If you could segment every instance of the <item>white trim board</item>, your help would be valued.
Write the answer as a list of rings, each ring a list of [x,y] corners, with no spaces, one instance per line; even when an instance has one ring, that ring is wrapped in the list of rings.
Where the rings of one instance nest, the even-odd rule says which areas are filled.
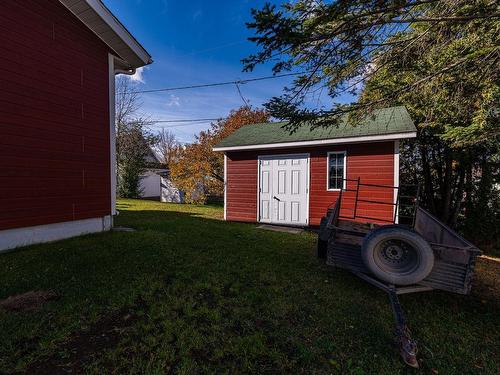
[[[266,144],[248,145],[238,146],[218,147],[214,147],[212,151],[221,151],[260,150],[284,148],[329,145],[353,143],[379,142],[409,138],[416,138],[416,132],[407,132],[405,133],[398,133],[382,135],[368,136],[349,137],[329,139],[309,141],[287,142]]]
[[[224,155],[224,183],[223,181],[224,187],[224,220],[227,220],[227,185],[228,181],[227,171],[227,156],[225,152]]]
[[[394,187],[399,187],[400,182],[399,178],[400,162],[400,153],[399,155],[400,149],[399,151],[400,144],[399,140],[395,140],[397,141],[394,141],[394,171],[393,169],[394,177]],[[395,223],[397,224],[399,221],[399,217],[398,206],[394,206]],[[393,203],[396,203],[398,193],[398,189],[394,189],[394,192]]]
[[[110,147],[110,165],[111,203],[111,214],[116,216],[116,197],[117,181],[116,158],[116,139],[115,116],[115,71],[114,64],[115,56],[108,52],[109,85],[108,89],[109,93],[109,117]]]
[[[133,72],[115,67],[117,63],[120,59],[111,53],[108,53],[108,72],[109,76],[108,91],[109,115],[110,149],[110,161],[111,207],[111,213],[113,216],[117,214],[116,206],[117,188],[117,172],[116,149],[116,110],[115,105],[116,101],[115,84],[115,76],[119,74],[124,74],[131,75]]]
[[[11,229],[0,231],[0,252],[23,246],[55,241],[86,234],[102,232],[111,230],[112,224],[112,217],[109,215],[103,217],[87,219],[65,222],[28,227]]]

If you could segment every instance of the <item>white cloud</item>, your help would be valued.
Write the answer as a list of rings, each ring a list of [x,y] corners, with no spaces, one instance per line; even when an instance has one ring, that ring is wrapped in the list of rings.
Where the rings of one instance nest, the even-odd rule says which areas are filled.
[[[175,107],[179,107],[180,105],[180,98],[177,96],[173,94],[170,94],[169,100],[167,101],[166,105],[170,107],[175,106]]]
[[[366,80],[369,79],[372,74],[377,68],[375,63],[371,62],[362,67],[361,72],[357,75],[349,79],[345,83],[346,87],[349,87],[349,91],[360,92],[364,88]]]
[[[144,71],[148,68],[144,67],[139,67],[141,68],[137,68],[135,74],[128,76],[131,81],[138,83],[145,83],[144,76]]]
[[[372,62],[371,62],[367,64],[365,68],[364,75],[367,76],[371,75],[376,69],[376,64]]]

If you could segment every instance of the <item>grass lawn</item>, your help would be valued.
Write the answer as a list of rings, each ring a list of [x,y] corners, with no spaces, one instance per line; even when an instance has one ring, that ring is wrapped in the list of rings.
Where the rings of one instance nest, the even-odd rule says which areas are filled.
[[[316,236],[310,233],[290,234],[258,230],[255,225],[223,222],[221,207],[176,205],[145,201],[121,200],[116,224],[136,228],[137,232],[115,232],[82,237],[49,244],[39,245],[0,255],[0,299],[32,290],[53,290],[61,296],[33,312],[9,312],[0,308],[0,373],[27,372],[40,374],[77,373],[195,374],[200,373],[285,373],[384,374],[419,373],[404,367],[391,345],[393,321],[387,296],[348,273],[331,269],[314,257]],[[471,297],[435,292],[402,296],[401,301],[414,336],[419,341],[422,373],[447,374],[500,374],[500,318],[499,285],[500,262],[482,260],[478,266],[478,277]]]

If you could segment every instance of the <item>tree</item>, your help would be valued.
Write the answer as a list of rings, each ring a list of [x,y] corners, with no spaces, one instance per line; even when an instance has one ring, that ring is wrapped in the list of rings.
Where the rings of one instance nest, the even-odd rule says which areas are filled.
[[[123,123],[117,136],[118,196],[128,198],[138,198],[141,194],[140,184],[141,176],[146,169],[146,158],[151,152],[151,147],[154,143],[154,136],[144,131],[144,121],[139,119],[138,121],[132,121]]]
[[[158,133],[158,142],[156,147],[161,157],[161,162],[168,167],[176,156],[178,154],[180,145],[176,138],[174,133],[164,128]]]
[[[115,78],[115,118],[116,126],[118,127],[134,119],[142,105],[139,95],[134,89],[128,77],[120,75]]]
[[[498,45],[500,30],[498,2],[478,0],[367,1],[361,0],[328,2],[300,0],[279,9],[268,5],[261,10],[253,11],[254,21],[248,25],[257,33],[252,40],[262,47],[258,53],[244,60],[246,69],[251,70],[256,64],[274,60],[274,71],[299,69],[302,73],[281,97],[273,98],[266,106],[272,116],[289,120],[292,129],[307,119],[314,126],[335,126],[340,117],[346,115],[353,122],[377,108],[401,104],[407,107],[418,129],[417,142],[404,142],[402,146],[402,182],[423,183],[423,204],[445,222],[460,229],[471,239],[480,243],[489,238],[499,239],[500,217],[498,200],[500,132],[498,117],[499,94],[498,79],[500,51]],[[350,105],[333,104],[329,107],[310,109],[303,107],[307,94],[325,88],[333,100],[345,93],[351,93],[358,100]]]
[[[271,116],[288,120],[292,128],[306,121],[319,125],[335,124],[340,116],[346,113],[353,113],[352,118],[363,116],[372,109],[387,105],[402,93],[412,91],[422,84],[438,76],[445,75],[461,67],[473,65],[478,71],[490,70],[498,59],[498,48],[495,43],[476,50],[458,50],[442,64],[430,67],[421,75],[419,80],[410,82],[376,100],[353,104],[349,106],[333,103],[331,107],[309,109],[302,106],[309,94],[325,89],[334,100],[344,93],[358,94],[362,89],[364,81],[384,67],[400,66],[402,61],[408,61],[405,57],[409,47],[424,53],[429,45],[428,35],[437,32],[442,36],[431,41],[435,49],[446,48],[451,36],[444,33],[451,27],[464,28],[468,25],[489,24],[498,33],[498,19],[500,15],[498,2],[483,0],[394,0],[390,1],[344,0],[329,2],[314,0],[300,0],[278,7],[267,4],[260,10],[252,10],[253,22],[246,24],[257,34],[249,39],[261,47],[259,52],[244,59],[245,70],[252,70],[256,65],[267,62],[273,62],[273,72],[278,73],[284,70],[298,69],[301,73],[282,96],[271,99],[265,106]],[[409,30],[416,30],[417,25],[419,30],[404,38],[390,39]]]
[[[200,132],[196,137],[196,141],[192,144],[185,147],[180,153],[178,157],[170,166],[171,177],[175,185],[180,189],[186,192],[186,201],[191,202],[202,203],[206,201],[207,195],[222,196],[224,189],[224,157],[222,153],[213,151],[213,147],[221,140],[244,125],[253,124],[261,124],[269,121],[269,117],[265,111],[261,109],[254,109],[248,106],[244,106],[236,110],[231,111],[227,118],[218,120],[210,125],[210,129]]]
[[[156,139],[148,130],[149,121],[138,114],[141,103],[130,82],[127,77],[119,76],[116,80],[115,109],[116,129],[116,149],[117,171],[117,192],[119,196],[129,198],[135,198],[140,197],[140,179],[146,168],[146,158],[151,152],[151,147],[155,145]]]
[[[391,103],[406,105],[418,127],[418,137],[416,142],[408,143],[402,149],[403,161],[403,180],[412,183],[423,181],[423,202],[429,210],[451,226],[459,226],[468,237],[487,248],[499,245],[487,239],[499,239],[500,217],[498,193],[495,187],[500,177],[498,165],[500,145],[500,131],[497,112],[499,95],[498,80],[498,57],[479,71],[473,64],[465,63],[444,74],[429,78],[411,91],[402,91]],[[456,55],[464,52],[470,54],[483,50],[489,50],[498,38],[498,24],[496,31],[491,22],[478,22],[465,25],[444,25],[439,29],[428,31],[422,39],[428,45],[424,52],[412,46],[407,47],[405,53],[401,55],[400,63],[381,67],[367,81],[360,102],[374,102],[426,77],[428,71],[448,64],[449,60],[457,59]],[[394,37],[391,41],[412,38],[423,33],[421,25],[415,25],[413,29]],[[431,41],[446,37],[448,44],[437,47]]]

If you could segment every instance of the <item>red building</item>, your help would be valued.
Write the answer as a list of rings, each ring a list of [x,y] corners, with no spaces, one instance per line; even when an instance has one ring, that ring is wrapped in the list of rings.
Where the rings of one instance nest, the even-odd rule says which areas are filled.
[[[99,0],[5,0],[0,3],[0,47],[4,61],[0,78],[0,250],[41,242],[50,241],[86,233],[109,230],[112,225],[112,217],[115,212],[115,186],[114,81],[115,73],[133,74],[136,69],[152,62],[149,54]]]
[[[283,127],[284,123],[257,124],[244,126],[218,144],[213,150],[225,152],[225,192],[224,203],[226,220],[304,226],[318,226],[327,209],[337,200],[341,189],[355,189],[358,177],[363,184],[399,186],[399,140],[416,137],[416,129],[405,107],[394,107],[377,111],[359,124],[353,126],[344,122],[340,126],[320,127],[312,129],[308,126],[300,126],[293,134]],[[390,204],[375,204],[359,201],[356,215],[374,217],[382,221],[390,221],[394,216],[394,206]],[[381,202],[394,203],[396,194],[393,189],[364,186],[359,189],[359,198]],[[343,200],[343,215],[351,216],[355,197],[346,193]]]

